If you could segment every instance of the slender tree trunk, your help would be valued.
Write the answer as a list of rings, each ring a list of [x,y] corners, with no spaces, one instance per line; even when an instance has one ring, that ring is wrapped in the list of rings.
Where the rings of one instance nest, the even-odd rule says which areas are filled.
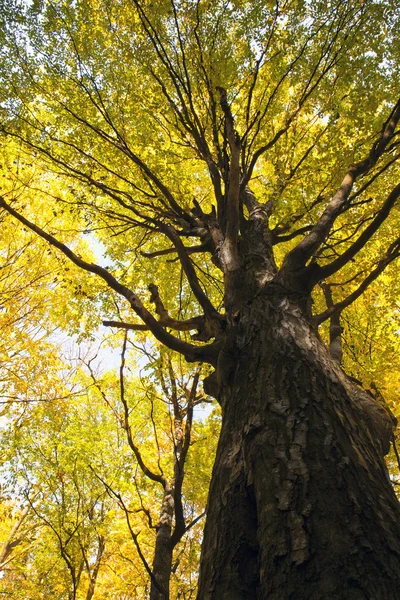
[[[164,493],[163,503],[160,513],[160,520],[157,529],[156,543],[155,547],[152,572],[153,576],[151,583],[150,600],[169,600],[169,590],[173,553],[173,547],[171,543],[171,535],[172,523],[174,512],[174,504],[173,489],[167,486]]]
[[[86,600],[92,600],[94,593],[97,579],[99,570],[100,569],[101,561],[105,548],[105,540],[104,536],[98,535],[98,547],[96,559],[93,569],[91,573],[89,571],[89,584],[87,593]]]
[[[315,333],[300,309],[286,298],[276,296],[271,284],[251,305],[243,309],[230,335],[231,342],[221,353],[217,371],[223,415],[222,429],[211,485],[200,572],[198,600],[362,600],[397,600],[400,596],[400,507],[390,484],[383,457],[388,450],[391,427],[390,417],[382,407],[349,380]]]

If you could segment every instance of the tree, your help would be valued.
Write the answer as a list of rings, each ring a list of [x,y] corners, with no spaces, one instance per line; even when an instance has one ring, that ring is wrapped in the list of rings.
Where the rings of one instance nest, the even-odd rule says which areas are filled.
[[[199,388],[199,372],[193,377],[184,373],[185,364],[175,364],[165,349],[160,357],[152,357],[152,364],[140,378],[130,376],[132,357],[125,337],[120,367],[99,374],[95,368],[98,356],[85,361],[89,374],[78,370],[75,383],[83,392],[64,398],[29,404],[29,416],[13,428],[11,423],[1,431],[0,441],[6,459],[0,473],[2,484],[1,508],[3,517],[0,533],[0,568],[2,572],[0,592],[10,597],[88,600],[100,598],[160,598],[160,589],[171,590],[173,597],[194,598],[196,584],[195,572],[198,567],[203,516],[216,441],[217,419],[212,416],[204,420],[193,419],[193,414],[205,399]]]
[[[204,493],[208,486],[216,437],[212,418],[210,423],[194,421],[194,413],[198,406],[210,400],[205,397],[199,385],[201,366],[189,373],[181,361],[173,361],[171,354],[163,349],[155,355],[146,351],[149,362],[147,366],[147,377],[131,381],[126,375],[128,332],[124,333],[118,382],[114,382],[108,377],[103,381],[97,377],[89,361],[87,366],[95,387],[115,416],[117,427],[124,432],[133,460],[137,465],[134,480],[136,491],[136,509],[132,509],[124,494],[111,482],[104,481],[94,468],[94,473],[103,483],[109,495],[116,500],[124,514],[129,532],[150,583],[149,596],[151,600],[162,600],[170,595],[170,586],[172,575],[178,572],[181,578],[180,583],[174,591],[178,596],[193,593],[189,585],[185,590],[185,570],[181,568],[181,563],[189,562],[185,548],[189,533],[203,519],[206,500]],[[140,532],[147,529],[146,546],[152,548],[152,559],[148,561],[139,536],[138,527]],[[195,471],[193,467],[193,454],[197,463]],[[142,519],[138,520],[137,513],[141,513]],[[132,519],[135,512],[137,524]],[[196,443],[196,450],[189,450]],[[186,479],[189,471],[189,484]]]
[[[101,562],[104,558],[107,534],[111,523],[110,513],[113,506],[100,482],[91,476],[87,463],[90,449],[96,457],[107,454],[107,447],[112,447],[110,440],[103,439],[98,435],[102,430],[101,414],[95,416],[93,409],[83,403],[82,395],[75,398],[71,395],[68,402],[62,398],[30,406],[29,425],[23,424],[2,433],[2,445],[9,458],[2,469],[6,472],[4,489],[8,491],[13,500],[20,498],[25,508],[9,535],[10,543],[18,542],[16,556],[11,555],[2,580],[2,593],[10,597],[57,597],[72,600],[79,598],[90,600],[93,596]]]
[[[399,506],[388,477],[383,456],[388,452],[393,426],[390,413],[341,369],[342,316],[383,273],[398,288],[392,267],[400,251],[400,239],[397,234],[399,88],[394,74],[399,65],[399,44],[394,34],[400,18],[394,2],[306,2],[186,1],[95,3],[82,0],[67,6],[59,1],[22,4],[9,1],[3,9],[2,132],[16,141],[41,173],[37,186],[25,185],[57,211],[66,206],[75,212],[76,227],[99,237],[112,264],[106,267],[88,260],[63,241],[61,232],[28,213],[13,193],[2,194],[1,208],[62,253],[78,267],[102,280],[103,309],[116,326],[151,332],[159,342],[193,362],[209,363],[215,370],[204,382],[223,407],[222,428],[209,495],[198,599],[303,598],[394,599],[398,596],[400,547]],[[44,188],[46,177],[56,177],[61,185],[70,186],[70,197],[53,199]],[[152,285],[150,304],[143,293],[146,285],[165,281],[162,291]],[[328,350],[323,341],[325,322],[329,322]]]
[[[36,406],[37,402],[46,402],[59,398],[65,398],[77,389],[67,383],[73,372],[72,366],[60,350],[62,331],[78,333],[84,330],[82,314],[85,308],[85,282],[61,258],[27,228],[20,226],[6,219],[1,219],[0,257],[0,324],[2,335],[0,346],[0,415],[11,420],[22,420],[29,417],[30,407]],[[13,142],[1,145],[2,183],[3,193],[17,195],[21,202],[27,202],[25,179],[32,183],[35,179],[35,169],[31,162],[22,164],[20,153]],[[63,228],[69,242],[74,241],[76,250],[87,247],[84,239],[74,240],[73,219],[67,211],[63,211]],[[49,225],[54,218],[52,207],[29,198],[29,214],[40,213]],[[49,194],[57,193],[54,180],[48,179],[46,185]],[[95,328],[94,313],[85,312]],[[20,167],[24,173],[23,178],[19,176]]]

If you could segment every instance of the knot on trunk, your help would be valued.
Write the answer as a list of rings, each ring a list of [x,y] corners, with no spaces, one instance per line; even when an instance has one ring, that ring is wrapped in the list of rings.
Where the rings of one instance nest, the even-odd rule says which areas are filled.
[[[217,377],[217,372],[213,371],[211,374],[204,378],[203,383],[203,388],[206,394],[216,399],[218,399],[218,395],[219,387]]]

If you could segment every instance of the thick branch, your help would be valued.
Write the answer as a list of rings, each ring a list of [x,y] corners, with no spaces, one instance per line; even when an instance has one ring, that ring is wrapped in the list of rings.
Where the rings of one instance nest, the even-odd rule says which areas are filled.
[[[383,222],[385,221],[396,201],[400,195],[400,184],[398,184],[392,191],[375,218],[352,245],[340,256],[335,260],[328,264],[320,268],[319,275],[320,279],[327,278],[336,272],[351,260],[366,244],[377,231]]]
[[[177,250],[174,246],[173,248],[169,248],[151,252],[139,252],[144,257],[150,259],[175,253],[177,253]],[[185,246],[185,250],[189,256],[192,253],[204,252],[209,250],[208,243],[203,243],[205,244],[200,244],[188,247],[189,246]]]
[[[168,226],[163,225],[159,227],[173,243],[177,251],[181,264],[193,293],[203,310],[206,317],[217,322],[221,321],[221,316],[212,304],[202,288],[199,281],[193,265],[188,255],[185,247],[175,230]]]
[[[169,316],[162,320],[160,318],[159,322],[164,327],[168,327],[177,331],[189,331],[201,329],[204,322],[204,317],[202,316],[194,317],[190,319],[183,321],[176,320]],[[109,320],[105,320],[101,323],[105,326],[136,331],[149,331],[149,329],[146,325],[130,323],[119,321]]]
[[[312,229],[312,225],[309,225],[302,227],[286,235],[272,235],[272,245],[276,245],[283,242],[289,241],[300,235],[306,233]],[[274,231],[272,231],[272,234],[274,234]]]
[[[145,307],[140,300],[137,295],[124,285],[119,282],[115,277],[104,268],[94,263],[90,263],[84,260],[74,253],[70,248],[42,229],[28,220],[6,203],[3,198],[0,198],[0,208],[4,209],[20,222],[59,250],[81,269],[99,276],[107,283],[109,287],[128,300],[133,310],[142,320],[153,334],[161,343],[185,356],[188,361],[204,361],[214,364],[216,359],[214,349],[212,344],[202,347],[198,347],[183,341],[176,338],[166,331],[163,327]]]
[[[345,308],[354,302],[357,298],[361,296],[368,287],[384,270],[384,269],[400,255],[400,236],[396,241],[391,244],[384,258],[379,261],[376,266],[355,291],[348,296],[342,301],[327,308],[327,310],[313,318],[313,322],[317,325],[319,325],[330,317],[335,313],[340,313]]]
[[[13,525],[6,541],[4,542],[2,551],[0,553],[0,569],[3,567],[8,557],[14,548],[15,547],[22,542],[26,534],[26,533],[18,538],[15,538],[16,534],[20,528],[23,522],[28,514],[29,510],[29,505],[23,511],[20,517],[17,522]]]
[[[146,325],[140,324],[135,324],[118,321],[112,321],[104,320],[103,322],[102,320],[102,325],[108,327],[121,328],[121,329],[137,331],[149,331],[149,329]]]
[[[333,358],[340,364],[342,359],[342,329],[340,321],[340,311],[334,311],[330,317],[329,338],[329,346],[330,352]],[[328,284],[322,284],[321,286],[325,296],[326,301],[328,308],[334,307],[334,304],[331,289]]]
[[[221,259],[225,270],[229,272],[239,269],[240,264],[238,250],[239,215],[240,175],[240,157],[241,143],[240,138],[234,127],[234,119],[229,105],[227,101],[227,94],[225,88],[217,87],[220,94],[220,104],[225,116],[226,132],[231,154],[229,174],[229,187],[227,195],[227,221],[224,241],[220,253]]]
[[[400,118],[400,99],[393,110],[390,118],[386,123],[380,135],[370,151],[368,157],[352,166],[348,170],[339,189],[333,197],[325,209],[319,220],[308,235],[286,256],[282,269],[291,271],[303,267],[326,238],[336,218],[345,205],[348,199],[354,184],[357,178],[368,173],[382,155],[393,136],[395,129]]]

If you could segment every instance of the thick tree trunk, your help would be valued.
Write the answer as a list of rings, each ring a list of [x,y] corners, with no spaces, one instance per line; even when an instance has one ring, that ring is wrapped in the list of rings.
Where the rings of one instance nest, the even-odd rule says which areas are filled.
[[[220,399],[223,409],[223,424],[211,485],[201,564],[198,600],[334,600],[394,600],[400,598],[400,508],[389,481],[383,457],[387,451],[391,428],[390,416],[364,392],[351,383],[314,332],[300,309],[288,299],[275,296],[271,285],[246,309],[242,310],[230,335],[231,343],[221,353],[217,371]]]

